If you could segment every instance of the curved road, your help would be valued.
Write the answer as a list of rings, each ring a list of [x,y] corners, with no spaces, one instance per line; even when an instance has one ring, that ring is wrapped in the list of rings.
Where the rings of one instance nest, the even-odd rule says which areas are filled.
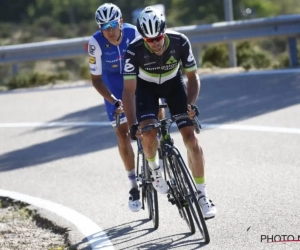
[[[201,93],[198,104],[201,110],[200,120],[207,126],[199,136],[206,158],[206,175],[209,195],[217,206],[218,214],[216,218],[207,222],[212,242],[206,246],[199,245],[199,233],[191,236],[185,223],[179,216],[175,207],[168,204],[165,196],[159,196],[160,218],[160,228],[152,232],[152,223],[146,220],[147,212],[131,213],[127,207],[128,191],[127,180],[115,145],[116,139],[110,126],[98,123],[107,121],[102,99],[91,86],[80,86],[72,88],[56,88],[48,90],[20,91],[0,94],[0,189],[13,191],[49,200],[75,210],[88,218],[105,230],[115,249],[208,249],[300,249],[300,242],[276,243],[266,243],[265,237],[271,237],[277,235],[292,235],[297,241],[300,234],[299,193],[300,161],[300,70],[283,73],[272,73],[209,76],[202,78]],[[184,148],[179,135],[174,128],[173,137],[177,146],[184,152]],[[96,241],[109,245],[100,233],[91,236]],[[76,246],[83,248],[85,238],[81,237]],[[216,128],[216,124],[228,124],[232,127]],[[45,126],[44,122],[52,122],[52,126]]]

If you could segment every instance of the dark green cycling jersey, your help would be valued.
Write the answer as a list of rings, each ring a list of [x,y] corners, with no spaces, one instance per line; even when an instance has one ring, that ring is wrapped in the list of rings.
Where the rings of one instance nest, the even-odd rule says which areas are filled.
[[[152,51],[142,37],[138,37],[132,41],[130,45],[129,45],[125,54],[125,63],[123,73],[124,79],[135,79],[137,76],[146,81],[161,84],[175,77],[182,66],[184,71],[194,71],[197,67],[195,59],[193,55],[190,43],[186,36],[178,32],[167,30],[165,33],[165,37],[166,49],[162,55],[158,56]]]

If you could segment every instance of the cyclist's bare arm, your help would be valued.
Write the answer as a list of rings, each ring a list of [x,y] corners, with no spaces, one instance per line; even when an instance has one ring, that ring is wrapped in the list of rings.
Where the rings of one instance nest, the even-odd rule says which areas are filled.
[[[92,83],[94,87],[98,92],[101,95],[108,101],[112,104],[118,99],[113,95],[105,84],[102,79],[102,75],[95,75],[91,74]]]
[[[135,110],[136,110],[135,103],[135,97],[136,83],[136,79],[124,79],[124,87],[122,97],[123,105],[125,114],[127,119],[128,125],[129,127],[135,124],[136,119]]]
[[[188,80],[187,87],[187,102],[194,105],[196,102],[199,94],[200,88],[200,80],[198,75],[197,70],[195,70],[191,71],[185,72],[185,74]]]
[[[116,99],[112,94],[103,81],[102,76],[102,60],[101,62],[102,52],[100,46],[94,37],[91,37],[90,41],[89,42],[89,48],[93,46],[93,50],[89,49],[89,64],[92,82],[94,87],[98,92],[101,95],[108,101],[112,104],[116,101]]]

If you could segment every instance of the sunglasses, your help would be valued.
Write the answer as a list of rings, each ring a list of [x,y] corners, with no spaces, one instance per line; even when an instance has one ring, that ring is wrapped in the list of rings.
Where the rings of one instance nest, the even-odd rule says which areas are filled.
[[[164,34],[162,34],[154,38],[144,38],[144,42],[145,41],[148,43],[153,43],[154,41],[158,42],[162,40],[164,38]]]
[[[102,30],[106,30],[110,28],[114,29],[115,28],[119,25],[119,21],[115,20],[117,21],[113,21],[103,24],[100,25]]]

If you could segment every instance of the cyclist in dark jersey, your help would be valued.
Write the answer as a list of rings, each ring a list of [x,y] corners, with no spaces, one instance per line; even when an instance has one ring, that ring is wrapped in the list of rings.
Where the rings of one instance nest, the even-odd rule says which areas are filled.
[[[203,152],[195,133],[192,121],[193,117],[199,113],[195,104],[199,94],[200,88],[200,81],[197,72],[197,66],[194,58],[189,40],[186,36],[178,32],[166,30],[165,17],[152,7],[146,7],[139,15],[137,19],[137,28],[142,37],[135,38],[128,47],[125,56],[125,64],[123,73],[124,79],[124,88],[122,98],[124,109],[130,129],[130,134],[133,141],[137,136],[143,138],[142,143],[144,152],[152,171],[153,185],[156,190],[161,193],[165,193],[169,190],[166,181],[163,179],[158,161],[156,155],[158,146],[158,142],[156,138],[157,130],[153,130],[141,135],[137,126],[143,127],[158,120],[157,116],[159,104],[159,98],[165,98],[171,114],[174,115],[188,112],[190,119],[178,120],[177,125],[182,135],[184,143],[187,149],[188,163],[195,181],[197,188],[200,192],[198,198],[204,214],[205,218],[213,218],[216,214],[216,209],[212,201],[208,199],[206,188],[204,172],[204,159]],[[188,80],[187,84],[183,81],[181,66]]]

